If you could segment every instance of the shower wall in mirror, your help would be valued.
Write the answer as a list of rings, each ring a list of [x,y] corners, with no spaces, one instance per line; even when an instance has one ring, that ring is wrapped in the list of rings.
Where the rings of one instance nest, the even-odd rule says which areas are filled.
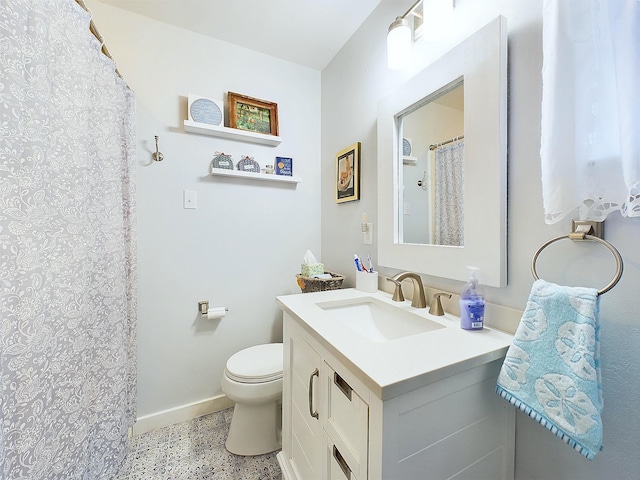
[[[464,164],[464,84],[462,80],[452,87],[434,97],[426,103],[398,118],[402,133],[403,148],[410,148],[410,155],[403,155],[402,182],[403,188],[399,190],[401,212],[398,212],[399,220],[399,237],[401,243],[425,244],[464,246]]]

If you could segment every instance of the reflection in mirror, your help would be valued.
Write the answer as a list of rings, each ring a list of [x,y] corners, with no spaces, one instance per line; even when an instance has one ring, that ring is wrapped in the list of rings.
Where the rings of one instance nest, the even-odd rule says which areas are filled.
[[[400,243],[464,246],[464,82],[460,78],[403,113],[398,117],[398,138],[403,142],[399,149],[403,155],[401,184],[403,188],[398,189],[398,205],[401,210],[398,214],[398,238]]]

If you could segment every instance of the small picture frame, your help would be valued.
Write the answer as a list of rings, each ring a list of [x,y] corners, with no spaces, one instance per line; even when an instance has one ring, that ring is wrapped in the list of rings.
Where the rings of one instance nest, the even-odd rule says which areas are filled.
[[[229,127],[269,135],[278,136],[278,111],[276,103],[258,99],[232,92],[228,92],[229,118]]]
[[[335,169],[336,173],[335,182],[335,195],[336,203],[341,203],[358,200],[360,199],[360,159],[361,143],[358,142],[337,153],[335,157]]]
[[[275,175],[292,176],[293,174],[293,159],[289,157],[281,157],[277,156],[275,164]]]

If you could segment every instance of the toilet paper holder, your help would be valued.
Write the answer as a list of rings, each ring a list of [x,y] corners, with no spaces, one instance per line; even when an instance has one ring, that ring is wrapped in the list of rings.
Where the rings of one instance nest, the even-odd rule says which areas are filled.
[[[198,304],[198,309],[201,315],[208,315],[209,311],[209,301],[199,301]],[[224,311],[228,313],[228,308],[224,306]]]

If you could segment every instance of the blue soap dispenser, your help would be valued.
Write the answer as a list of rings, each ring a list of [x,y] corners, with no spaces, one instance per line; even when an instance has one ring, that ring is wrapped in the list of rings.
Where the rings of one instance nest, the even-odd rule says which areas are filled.
[[[468,266],[469,274],[469,280],[465,285],[460,297],[460,310],[461,328],[467,330],[478,330],[483,329],[484,323],[485,298],[483,288],[478,282],[477,275],[479,268],[472,266]]]

